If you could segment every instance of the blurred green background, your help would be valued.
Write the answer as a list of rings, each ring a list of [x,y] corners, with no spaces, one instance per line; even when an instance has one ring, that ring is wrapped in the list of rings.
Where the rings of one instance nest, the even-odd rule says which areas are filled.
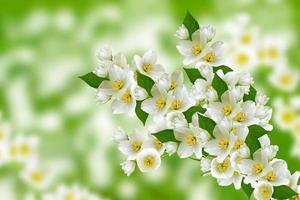
[[[37,190],[19,178],[22,168],[0,166],[0,195],[9,200],[20,199],[39,199],[46,193],[52,193],[61,184],[70,185],[77,184],[106,199],[119,200],[127,199],[136,200],[168,199],[179,200],[185,199],[194,200],[247,199],[242,191],[234,191],[233,187],[218,187],[216,181],[209,177],[202,177],[198,162],[190,160],[179,160],[176,156],[164,158],[161,168],[157,171],[149,174],[142,174],[137,171],[130,177],[124,175],[119,164],[124,159],[117,150],[117,146],[111,140],[115,128],[119,126],[130,132],[136,127],[142,127],[137,120],[123,116],[112,116],[109,103],[104,105],[98,105],[95,100],[95,92],[76,77],[93,70],[97,65],[95,54],[96,49],[106,45],[111,46],[114,52],[123,51],[130,59],[135,54],[151,49],[158,53],[159,61],[170,71],[182,68],[182,58],[176,50],[176,40],[174,33],[183,20],[186,10],[190,11],[201,24],[210,24],[218,28],[216,38],[220,38],[227,44],[235,44],[236,36],[228,37],[227,32],[238,31],[240,25],[232,20],[242,14],[250,19],[244,31],[254,27],[259,29],[257,48],[264,45],[264,37],[268,41],[268,36],[276,35],[283,41],[288,40],[278,62],[256,63],[246,69],[253,74],[256,86],[270,97],[270,106],[273,106],[273,121],[274,129],[271,135],[272,143],[280,146],[278,157],[286,159],[291,171],[300,170],[300,97],[300,90],[298,78],[289,80],[295,83],[292,89],[280,87],[280,78],[276,80],[276,68],[298,74],[300,69],[300,2],[296,0],[243,0],[239,1],[205,0],[194,1],[154,0],[140,1],[136,0],[120,1],[111,0],[89,1],[77,0],[43,1],[1,0],[0,13],[0,109],[4,120],[12,126],[13,137],[19,134],[38,136],[40,140],[38,154],[43,167],[52,172],[54,177],[49,186],[42,190]],[[281,113],[292,110],[292,122],[281,120]],[[228,28],[226,24],[229,20],[234,24]]]

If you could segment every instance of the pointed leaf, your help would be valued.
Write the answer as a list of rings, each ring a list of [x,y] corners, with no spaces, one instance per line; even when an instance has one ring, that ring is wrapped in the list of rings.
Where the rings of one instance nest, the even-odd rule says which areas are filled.
[[[191,38],[192,34],[199,29],[199,25],[197,21],[191,14],[188,10],[187,12],[184,19],[183,23],[188,30],[190,38]]]
[[[228,90],[228,87],[224,80],[222,79],[215,73],[212,83],[213,88],[215,89],[218,95],[219,99],[220,99],[223,93]]]
[[[183,112],[184,115],[186,119],[189,123],[192,121],[192,117],[194,113],[198,112],[203,114],[203,113],[207,112],[205,111],[207,110],[199,105],[198,106],[194,106],[188,109],[187,111]]]
[[[257,150],[262,147],[261,146],[260,143],[258,139],[259,138],[268,133],[268,131],[267,131],[261,127],[257,125],[253,125],[249,127],[249,132],[245,142],[249,148],[252,156]]]
[[[195,81],[200,78],[202,79],[206,79],[201,75],[199,70],[194,68],[184,68],[185,71],[190,81],[194,84]]]
[[[244,190],[244,192],[248,197],[250,199],[252,194],[254,190],[251,186],[251,184],[245,184],[243,181],[242,183],[242,187],[241,185],[243,192]]]
[[[139,72],[137,72],[137,79],[138,85],[145,89],[148,93],[150,96],[151,94],[151,90],[154,84],[154,81],[149,77],[144,75]]]
[[[293,197],[299,194],[296,193],[298,192],[296,192],[289,187],[285,185],[281,186],[274,187],[274,191],[272,197],[276,199],[288,199]]]
[[[174,131],[170,129],[168,129],[155,133],[153,133],[153,134],[157,139],[163,143],[171,141],[176,142],[178,142],[175,137],[174,135]]]
[[[230,67],[223,65],[215,67],[213,67],[214,74],[215,73],[219,70],[221,69],[223,72],[225,74],[229,72],[233,71]]]
[[[92,72],[91,72],[89,73],[88,73],[84,75],[79,77],[79,78],[85,82],[90,86],[94,88],[98,88],[100,84],[101,84],[103,80],[107,80],[107,78],[103,78],[98,76]]]
[[[148,117],[148,113],[144,112],[141,108],[142,101],[137,101],[136,104],[135,112],[137,116],[144,125],[145,125],[146,121]]]
[[[199,114],[198,112],[199,122],[199,127],[207,131],[208,131],[209,134],[213,136],[213,131],[216,125],[216,123],[211,119],[207,117],[202,114]]]
[[[248,100],[255,101],[257,91],[256,90],[253,86],[250,86],[250,89],[249,94],[245,95],[244,94],[243,100],[246,101]]]

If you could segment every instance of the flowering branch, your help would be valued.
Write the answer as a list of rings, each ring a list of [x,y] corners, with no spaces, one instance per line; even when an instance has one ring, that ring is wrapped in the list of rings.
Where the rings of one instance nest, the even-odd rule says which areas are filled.
[[[157,169],[160,165],[162,156],[165,152],[170,155],[176,153],[181,158],[190,158],[201,162],[201,171],[217,179],[219,186],[234,185],[235,189],[242,189],[249,197],[253,196],[257,199],[286,199],[293,198],[298,199],[300,189],[298,183],[300,172],[291,173],[285,161],[275,158],[279,147],[271,144],[268,135],[273,128],[269,123],[272,115],[272,109],[266,105],[268,100],[266,96],[258,93],[252,85],[253,80],[249,73],[241,73],[232,71],[229,67],[222,65],[223,43],[219,41],[212,42],[216,30],[210,26],[201,26],[188,11],[184,21],[175,34],[180,40],[176,46],[180,54],[184,56],[183,64],[186,66],[184,70],[192,84],[191,91],[184,84],[183,72],[174,72],[169,76],[157,61],[156,54],[152,51],[146,52],[142,57],[138,55],[134,56],[133,63],[129,65],[125,56],[121,53],[113,55],[111,50],[107,48],[100,49],[97,55],[101,63],[95,71],[79,77],[92,87],[97,88],[96,99],[102,103],[112,100],[112,113],[117,114],[125,113],[131,116],[137,116],[143,124],[147,122],[149,134],[145,137],[141,134],[135,132],[129,136],[119,128],[114,137],[120,151],[127,156],[127,160],[121,164],[125,174],[130,175],[135,169],[136,163],[141,172],[147,172]]]

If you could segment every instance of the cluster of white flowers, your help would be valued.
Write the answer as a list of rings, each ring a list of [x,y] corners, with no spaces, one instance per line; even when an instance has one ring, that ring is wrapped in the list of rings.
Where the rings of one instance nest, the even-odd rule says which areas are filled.
[[[98,200],[103,199],[98,196],[94,194],[85,188],[83,188],[77,185],[70,186],[70,187],[63,185],[62,185],[58,187],[55,192],[43,195],[42,199],[45,200]]]
[[[202,171],[206,174],[211,174],[221,186],[227,186],[233,184],[236,189],[240,189],[243,184],[252,188],[255,199],[271,199],[277,186],[288,186],[298,193],[300,189],[298,184],[299,172],[291,174],[285,161],[275,158],[279,147],[270,144],[270,139],[266,133],[274,128],[269,124],[272,114],[272,109],[267,106],[268,98],[264,95],[257,92],[252,86],[253,80],[249,73],[235,72],[227,67],[217,65],[222,61],[223,47],[223,42],[212,42],[216,30],[210,26],[204,26],[190,34],[188,29],[182,24],[175,35],[180,39],[177,48],[184,57],[183,65],[191,65],[195,67],[185,69],[193,85],[190,90],[183,84],[183,73],[175,72],[170,76],[166,73],[161,65],[157,63],[156,53],[149,51],[142,56],[134,55],[133,63],[129,65],[125,56],[121,53],[113,55],[109,48],[100,49],[97,54],[101,64],[95,69],[95,74],[102,79],[97,91],[97,100],[104,103],[113,97],[112,112],[116,114],[123,113],[140,116],[137,112],[138,102],[141,110],[152,120],[149,126],[147,137],[137,131],[129,135],[119,128],[114,137],[114,141],[118,142],[118,149],[128,158],[121,165],[125,173],[129,175],[135,170],[136,164],[142,173],[156,170],[161,165],[161,156],[165,153],[171,155],[175,153],[181,158],[192,158],[200,161]],[[143,81],[138,81],[140,75]],[[256,137],[260,132],[264,133]],[[193,70],[192,75],[189,70]]]
[[[7,123],[1,122],[0,125],[0,168],[11,164],[14,165],[20,166],[21,168],[20,176],[23,181],[33,187],[39,189],[43,189],[48,186],[49,182],[49,178],[48,174],[44,168],[40,166],[39,157],[38,159],[37,149],[39,141],[37,137],[31,136],[19,135],[15,137],[12,136],[10,127]]]

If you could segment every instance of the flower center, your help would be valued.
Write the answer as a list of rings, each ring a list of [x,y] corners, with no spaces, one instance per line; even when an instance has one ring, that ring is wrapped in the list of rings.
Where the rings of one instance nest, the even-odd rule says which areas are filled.
[[[260,59],[264,59],[266,55],[266,50],[262,49],[259,49],[257,53],[257,55]]]
[[[188,145],[192,145],[193,146],[197,144],[197,138],[192,134],[188,135],[186,138],[186,142]]]
[[[131,96],[130,91],[129,93],[128,91],[124,93],[122,97],[122,101],[127,104],[129,104],[131,101]]]
[[[9,149],[10,155],[14,156],[17,155],[18,150],[16,145],[12,145],[12,147],[11,145]]]
[[[176,100],[173,100],[171,104],[171,108],[174,110],[176,110],[180,109],[182,105],[181,106],[181,101],[174,99]]]
[[[204,57],[204,59],[208,62],[214,62],[215,60],[215,54],[212,52],[207,53]]]
[[[113,82],[113,88],[116,90],[121,90],[123,88],[124,84],[125,83],[121,80],[117,80]]]
[[[291,79],[290,75],[286,74],[281,74],[281,76],[279,78],[279,82],[283,85],[287,86],[291,84],[292,83],[292,79]]]
[[[258,174],[262,172],[263,170],[263,166],[264,168],[263,164],[259,163],[257,163],[253,165],[253,172],[256,174]]]
[[[196,44],[192,46],[192,54],[195,56],[201,53],[202,49],[202,46],[200,44]]]
[[[160,98],[157,98],[156,103],[156,107],[160,108],[158,109],[163,109],[165,107],[166,103],[166,99],[162,97],[158,97]]]
[[[142,145],[141,142],[137,141],[133,141],[131,145],[131,148],[133,152],[138,152],[141,148]]]
[[[169,90],[174,90],[176,88],[177,84],[175,81],[172,81],[170,86]]]
[[[234,149],[237,150],[240,148],[241,148],[241,147],[244,143],[244,141],[240,139],[239,139],[235,142],[234,147]]]
[[[260,194],[262,195],[264,199],[268,199],[271,193],[270,189],[266,187],[262,187],[260,190]]]
[[[64,200],[74,200],[75,198],[75,196],[71,193],[69,193],[64,196]]]
[[[225,150],[227,149],[229,144],[229,140],[226,138],[222,138],[219,142],[218,144],[220,149]]]
[[[228,159],[225,159],[223,162],[218,164],[217,166],[217,170],[220,172],[225,172],[229,167],[229,163]]]
[[[276,174],[272,171],[268,173],[265,177],[265,179],[269,181],[269,182],[273,182],[276,181]]]
[[[239,122],[244,122],[246,120],[246,116],[245,113],[241,112],[240,112],[235,116],[235,120]]]
[[[277,48],[275,47],[271,47],[270,49],[269,47],[268,53],[269,57],[272,57],[270,58],[275,59],[279,57],[279,52]]]
[[[240,39],[241,43],[246,44],[250,44],[252,40],[252,38],[251,34],[247,33],[246,33],[242,35]]]
[[[4,139],[4,135],[5,136],[3,131],[0,129],[0,141]]]
[[[144,71],[147,73],[151,73],[153,69],[153,68],[152,64],[143,64],[142,66]]]
[[[230,105],[225,105],[224,107],[223,105],[222,111],[225,116],[227,116],[231,114],[232,110],[232,106]]]
[[[154,145],[156,149],[161,149],[163,145],[157,138],[154,142]]]
[[[26,156],[30,154],[31,153],[31,149],[29,145],[27,144],[21,144],[19,148],[19,150],[20,154]]]
[[[40,182],[44,180],[44,173],[41,171],[35,171],[31,173],[31,176],[32,180],[36,182]]]
[[[293,113],[290,111],[286,111],[282,113],[281,116],[282,120],[286,123],[292,123],[293,122],[295,117]]]
[[[230,133],[234,135],[238,134],[237,133],[237,127],[233,127],[230,129]]]
[[[248,55],[244,53],[240,53],[236,55],[236,63],[239,65],[243,65],[248,63],[249,59]]]
[[[147,156],[143,159],[143,163],[145,167],[150,168],[154,165],[155,161],[155,158],[153,156],[149,155]]]

